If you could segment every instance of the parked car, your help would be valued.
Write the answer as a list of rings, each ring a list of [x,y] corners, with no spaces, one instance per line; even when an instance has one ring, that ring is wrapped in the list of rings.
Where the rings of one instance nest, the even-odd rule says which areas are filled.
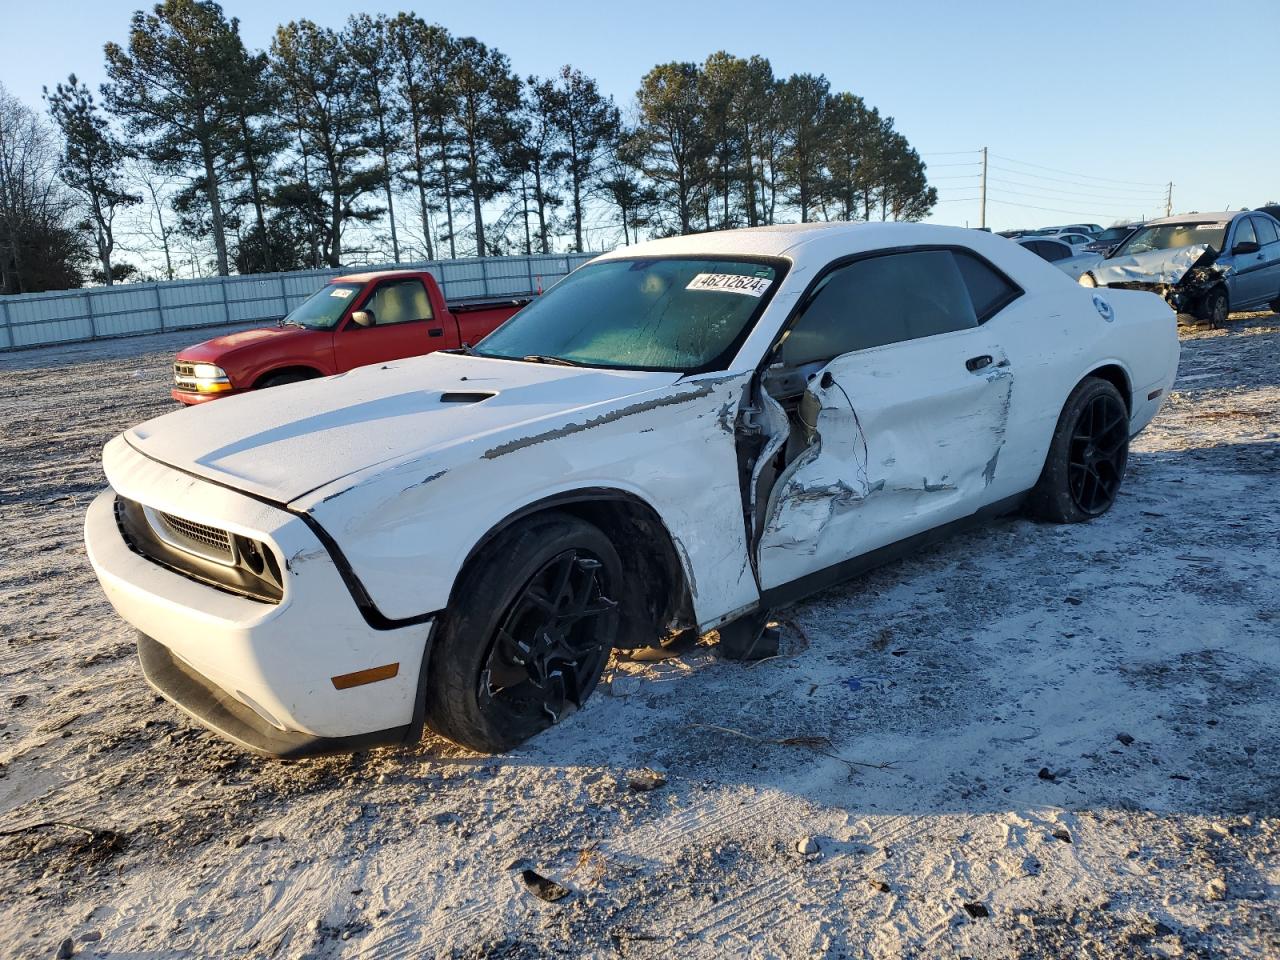
[[[1141,224],[1137,223],[1126,223],[1111,226],[1101,232],[1089,243],[1085,245],[1083,253],[1098,253],[1104,255],[1108,253],[1135,230]]]
[[[615,250],[580,268],[474,348],[363,367],[338,379],[297,383],[153,419],[108,442],[103,455],[110,487],[87,510],[87,554],[114,609],[138,629],[141,665],[151,685],[195,718],[246,746],[283,757],[416,738],[424,726],[481,751],[507,750],[583,706],[614,648],[652,647],[672,630],[720,631],[722,650],[741,656],[761,633],[768,611],[975,522],[1020,508],[1054,523],[1093,520],[1111,508],[1122,484],[1129,441],[1157,412],[1173,380],[1179,351],[1172,311],[1148,293],[1088,291],[1018,245],[975,230],[907,223],[793,225],[669,238]]]
[[[1099,261],[1100,257],[1095,254],[1079,254],[1071,244],[1056,237],[1020,237],[1016,242],[1055,266],[1073,279],[1078,281],[1080,276]]]
[[[1134,231],[1106,257],[1079,278],[1085,286],[1148,291],[1162,295],[1184,322],[1224,323],[1230,312],[1269,307],[1280,311],[1280,222],[1266,213],[1239,211],[1184,215],[1151,221]]]
[[[1085,252],[1087,247],[1092,241],[1092,236],[1084,233],[1069,231],[1064,231],[1049,235],[1048,238],[1070,245],[1075,256]]]
[[[390,270],[336,277],[291,312],[274,327],[241,331],[198,343],[179,352],[175,360],[172,397],[187,406],[238,393],[339,373],[358,367],[476,343],[524,305],[528,299],[474,300],[446,304],[434,277],[426,271]]]
[[[1083,233],[1092,237],[1101,233],[1103,229],[1100,225],[1091,223],[1080,223],[1076,224],[1070,224],[1056,229],[1062,233]]]
[[[1280,204],[1269,204],[1255,208],[1254,212],[1260,213],[1264,213],[1274,218],[1280,223]]]

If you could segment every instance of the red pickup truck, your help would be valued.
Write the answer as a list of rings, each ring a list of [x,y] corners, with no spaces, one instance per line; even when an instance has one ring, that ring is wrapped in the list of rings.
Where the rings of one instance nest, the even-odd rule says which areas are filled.
[[[235,393],[344,372],[352,368],[476,343],[522,307],[529,300],[480,301],[446,304],[434,278],[427,272],[406,270],[363,273],[335,278],[272,328],[252,329],[218,337],[181,350],[175,361],[173,398],[184,404],[194,404]]]

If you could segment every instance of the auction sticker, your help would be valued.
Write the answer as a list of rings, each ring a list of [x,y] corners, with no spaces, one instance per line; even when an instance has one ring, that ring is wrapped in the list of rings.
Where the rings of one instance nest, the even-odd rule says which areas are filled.
[[[331,291],[330,296],[345,299],[350,297],[354,291],[348,288],[343,288],[339,287]]]
[[[771,284],[771,279],[732,274],[699,273],[689,283],[685,289],[739,293],[758,298],[765,293]]]

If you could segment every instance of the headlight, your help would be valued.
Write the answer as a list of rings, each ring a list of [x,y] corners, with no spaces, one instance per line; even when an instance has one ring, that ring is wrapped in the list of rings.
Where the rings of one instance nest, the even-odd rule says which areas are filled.
[[[195,378],[199,379],[210,380],[223,379],[227,376],[224,370],[218,366],[212,364],[202,363],[198,363],[192,366],[192,372]]]
[[[1095,288],[1097,284],[1096,280],[1090,272],[1086,272],[1078,278],[1079,285],[1089,288]]]

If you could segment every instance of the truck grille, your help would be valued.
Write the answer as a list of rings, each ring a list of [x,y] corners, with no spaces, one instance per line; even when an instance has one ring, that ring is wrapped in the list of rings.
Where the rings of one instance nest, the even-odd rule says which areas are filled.
[[[196,552],[206,555],[213,554],[229,563],[235,559],[230,535],[227,531],[211,526],[160,512],[158,514],[170,534],[180,541],[186,541],[188,545],[196,547]]]
[[[194,379],[194,364],[187,362],[175,362],[173,366],[175,386],[179,391],[190,393],[198,393]]]

